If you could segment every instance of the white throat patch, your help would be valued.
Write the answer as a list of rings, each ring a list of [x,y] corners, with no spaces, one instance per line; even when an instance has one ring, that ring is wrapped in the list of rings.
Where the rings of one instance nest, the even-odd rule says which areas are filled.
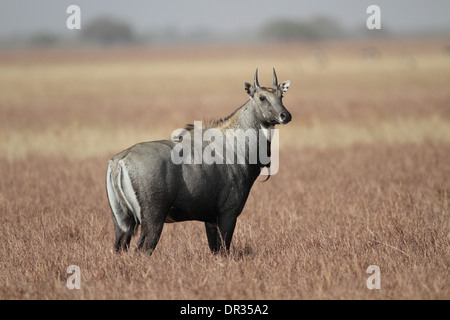
[[[266,128],[262,125],[260,125],[261,129],[260,131],[262,131],[265,137],[268,141],[271,141],[272,137],[272,135],[271,130],[275,128],[273,127],[275,126],[271,125],[270,126]]]

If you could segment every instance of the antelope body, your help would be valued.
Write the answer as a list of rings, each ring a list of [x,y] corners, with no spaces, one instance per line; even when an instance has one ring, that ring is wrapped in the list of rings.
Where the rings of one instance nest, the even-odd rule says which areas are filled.
[[[151,255],[156,246],[165,223],[193,220],[203,221],[205,225],[209,247],[214,252],[229,250],[237,218],[242,211],[252,186],[264,165],[260,163],[228,164],[175,164],[171,159],[171,153],[177,142],[170,140],[155,141],[139,143],[117,154],[109,161],[106,177],[106,187],[113,218],[116,239],[115,246],[116,251],[127,250],[138,225],[141,225],[141,233],[137,248]],[[213,122],[210,126],[222,131],[232,128],[247,130],[271,129],[277,124],[287,124],[291,119],[291,115],[282,104],[282,97],[290,85],[289,80],[279,84],[274,70],[273,88],[260,87],[256,70],[253,85],[245,82],[245,89],[250,98],[247,102],[225,119]],[[270,139],[266,142],[270,145]]]

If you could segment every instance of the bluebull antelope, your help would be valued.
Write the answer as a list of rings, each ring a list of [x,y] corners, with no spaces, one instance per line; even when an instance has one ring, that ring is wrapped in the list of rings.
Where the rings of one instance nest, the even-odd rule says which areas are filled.
[[[205,222],[208,245],[213,252],[228,252],[237,220],[243,209],[251,188],[262,168],[269,165],[258,160],[251,163],[247,153],[244,163],[176,163],[172,160],[174,148],[178,143],[172,139],[139,143],[117,154],[109,161],[106,177],[106,187],[115,229],[115,247],[116,251],[127,250],[138,225],[142,227],[136,250],[140,249],[151,255],[158,243],[164,223],[194,220]],[[286,124],[291,121],[292,116],[282,103],[283,94],[288,90],[291,81],[285,81],[279,84],[274,68],[272,88],[259,86],[257,69],[255,73],[253,85],[245,81],[244,88],[250,99],[226,118],[209,123],[208,128],[213,128],[227,136],[229,129],[253,130],[259,132],[264,129],[266,134],[257,136],[257,144],[266,143],[270,147],[270,136],[266,132],[278,124]],[[242,152],[238,148],[249,149],[250,141],[236,146],[234,153]],[[187,134],[195,129],[192,125],[186,128]],[[202,140],[200,148],[205,149],[206,143]]]

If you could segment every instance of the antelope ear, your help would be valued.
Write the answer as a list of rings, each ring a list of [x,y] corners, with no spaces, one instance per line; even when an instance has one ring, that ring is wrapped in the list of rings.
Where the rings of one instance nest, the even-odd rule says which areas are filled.
[[[253,98],[254,95],[256,90],[255,89],[250,83],[246,82],[244,84],[245,90],[250,97]]]
[[[282,93],[288,92],[286,91],[288,90],[290,85],[290,81],[288,80],[283,82],[278,86]]]

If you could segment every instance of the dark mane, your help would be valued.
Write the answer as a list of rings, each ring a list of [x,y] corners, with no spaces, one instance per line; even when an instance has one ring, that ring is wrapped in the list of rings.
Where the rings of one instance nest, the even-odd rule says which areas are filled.
[[[239,108],[234,111],[234,112],[227,116],[223,118],[219,119],[208,119],[203,121],[202,123],[203,129],[215,128],[219,127],[227,121],[234,115],[235,115],[237,111],[241,109],[242,107]],[[184,129],[185,130],[187,130],[189,132],[193,131],[194,127],[194,125],[192,124],[187,124]]]

